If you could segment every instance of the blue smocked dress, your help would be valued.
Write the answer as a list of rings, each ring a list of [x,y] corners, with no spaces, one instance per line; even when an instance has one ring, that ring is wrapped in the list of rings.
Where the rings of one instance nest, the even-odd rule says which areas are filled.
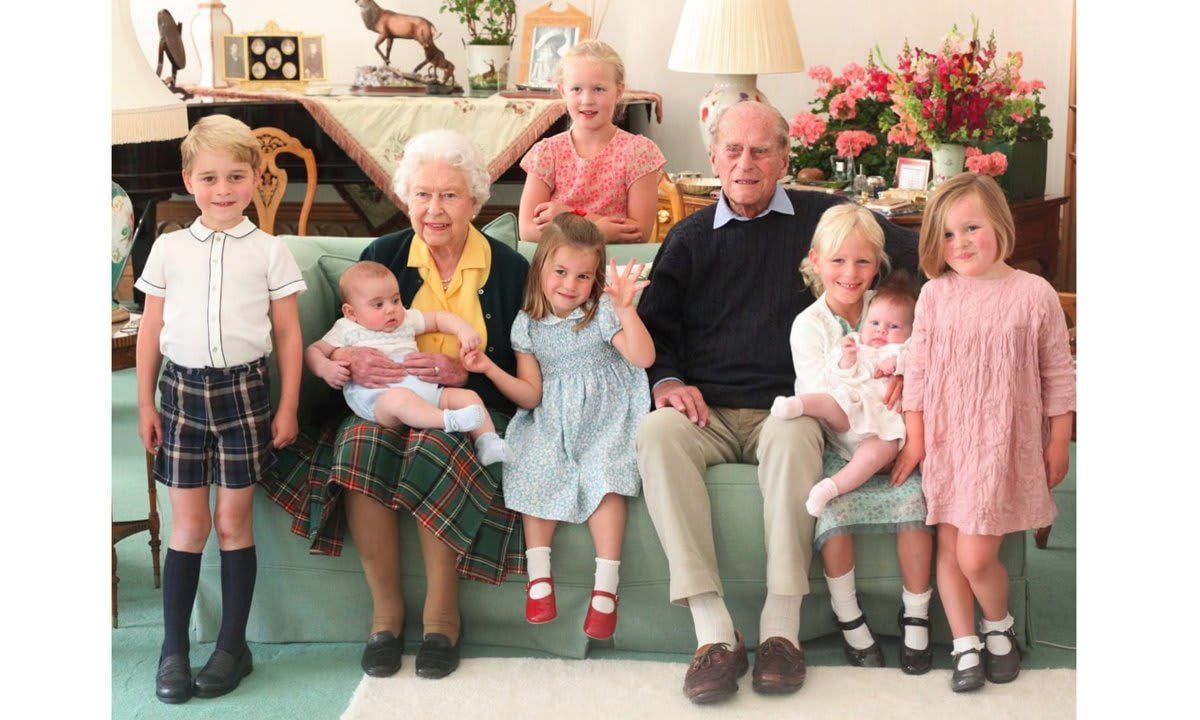
[[[577,332],[574,327],[585,313],[578,308],[564,320],[551,315],[541,320],[531,320],[525,312],[518,313],[511,330],[512,347],[517,351],[534,354],[539,363],[543,379],[542,402],[532,410],[518,409],[504,434],[516,458],[504,466],[503,490],[507,508],[537,517],[575,523],[585,523],[607,492],[636,497],[640,488],[635,449],[636,428],[651,406],[647,374],[624,359],[610,341],[622,327],[608,296],[603,294],[594,320]]]

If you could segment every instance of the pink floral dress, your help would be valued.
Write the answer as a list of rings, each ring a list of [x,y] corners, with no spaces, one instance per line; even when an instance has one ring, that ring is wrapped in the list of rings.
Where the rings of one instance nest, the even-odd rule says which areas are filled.
[[[541,140],[532,147],[520,162],[522,169],[546,183],[551,191],[551,199],[573,208],[605,216],[628,217],[628,190],[633,183],[647,174],[661,170],[665,164],[665,158],[654,142],[645,136],[635,135],[619,129],[603,150],[591,159],[583,159],[576,152],[568,131]]]
[[[1000,279],[964,278],[951,271],[927,283],[920,294],[905,372],[903,410],[923,412],[926,454],[920,468],[929,524],[950,523],[966,534],[998,535],[1050,525],[1058,512],[1047,485],[1043,459],[1049,418],[1075,410],[1076,388],[1065,317],[1054,289],[1043,278],[1018,270]]]

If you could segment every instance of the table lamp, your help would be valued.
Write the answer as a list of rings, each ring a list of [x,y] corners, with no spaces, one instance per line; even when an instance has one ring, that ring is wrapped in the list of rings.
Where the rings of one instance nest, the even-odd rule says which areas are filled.
[[[770,103],[756,86],[756,74],[802,72],[804,63],[789,5],[788,0],[686,0],[669,57],[668,68],[674,71],[715,74],[715,85],[700,101],[698,118],[702,140],[707,155],[711,137],[710,125],[722,108],[744,100]]]
[[[172,192],[183,190],[179,141],[189,130],[186,105],[171,93],[149,65],[136,37],[130,16],[128,0],[112,0],[112,144],[112,181],[127,193],[138,221],[130,243],[135,274],[140,271],[152,243],[156,223],[154,208],[159,200],[168,199]],[[114,286],[127,258],[121,256],[120,248],[114,243],[113,262],[122,266],[114,269]],[[114,205],[118,195],[114,189]]]

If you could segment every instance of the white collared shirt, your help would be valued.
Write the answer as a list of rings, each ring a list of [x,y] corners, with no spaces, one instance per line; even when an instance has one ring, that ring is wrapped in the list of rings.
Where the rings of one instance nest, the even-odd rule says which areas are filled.
[[[224,232],[210,230],[197,219],[190,227],[164,234],[154,242],[142,274],[134,286],[147,294],[164,297],[164,304],[160,349],[163,355],[182,367],[229,367],[251,362],[272,352],[270,302],[308,289],[293,257],[283,241],[260,230],[245,217],[240,224]]]

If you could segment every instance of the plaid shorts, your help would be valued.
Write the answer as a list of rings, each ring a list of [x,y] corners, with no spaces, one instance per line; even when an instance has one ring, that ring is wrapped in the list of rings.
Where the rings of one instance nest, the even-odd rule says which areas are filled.
[[[252,485],[275,460],[272,447],[269,373],[265,360],[261,358],[253,362],[229,368],[184,368],[167,360],[159,384],[163,438],[154,462],[154,478],[169,487],[182,488],[204,487],[212,483],[235,489]]]

